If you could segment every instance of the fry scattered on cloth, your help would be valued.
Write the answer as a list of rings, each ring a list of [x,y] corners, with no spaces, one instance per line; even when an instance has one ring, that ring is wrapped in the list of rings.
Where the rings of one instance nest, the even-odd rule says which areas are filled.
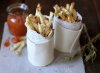
[[[21,54],[22,50],[23,49],[25,45],[25,41],[21,41],[19,42],[18,42],[12,45],[10,48],[11,51],[15,51],[16,54],[19,55]]]
[[[15,52],[17,55],[21,55],[22,51],[23,47],[24,48],[26,41],[25,43],[26,37],[27,36],[21,36],[19,37],[15,36],[14,37],[7,39],[4,43],[5,48],[6,47],[10,46],[9,47],[10,50]]]

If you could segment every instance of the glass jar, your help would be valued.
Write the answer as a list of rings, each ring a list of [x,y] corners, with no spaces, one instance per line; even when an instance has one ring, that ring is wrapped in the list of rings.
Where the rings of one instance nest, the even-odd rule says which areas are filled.
[[[26,34],[26,28],[24,24],[25,24],[26,14],[27,16],[28,6],[26,4],[22,3],[15,3],[17,4],[13,4],[7,7],[8,16],[7,17],[7,22],[9,30],[10,33],[16,36],[22,36]]]

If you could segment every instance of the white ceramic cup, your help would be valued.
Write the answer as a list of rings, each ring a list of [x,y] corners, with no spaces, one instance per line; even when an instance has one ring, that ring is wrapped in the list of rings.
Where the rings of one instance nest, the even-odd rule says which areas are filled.
[[[52,37],[49,39],[47,39],[42,36],[35,31],[30,29],[27,29],[27,45],[28,59],[31,64],[35,66],[45,66],[49,64],[53,61],[54,57],[54,37]]]
[[[83,29],[82,20],[82,18],[80,14],[78,12],[77,14],[78,16],[81,20],[80,22],[71,23],[67,22],[61,20],[56,17],[54,19],[53,23],[55,31],[55,49],[61,52],[70,53],[72,53],[73,52],[75,48],[74,47],[76,44],[77,43],[79,42],[79,38],[82,30]]]

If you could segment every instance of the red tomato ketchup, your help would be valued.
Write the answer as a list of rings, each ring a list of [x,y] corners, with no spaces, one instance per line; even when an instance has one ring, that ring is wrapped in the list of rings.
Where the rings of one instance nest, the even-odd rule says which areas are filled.
[[[4,46],[7,47],[10,45],[9,39],[8,41],[7,39],[4,43]]]
[[[8,9],[8,13],[7,22],[9,30],[10,33],[16,36],[22,36],[26,34],[25,20],[26,16],[24,8],[23,10],[22,7],[20,6],[17,6],[19,4],[15,4],[15,5],[13,3],[13,6],[9,6]],[[21,7],[22,8],[18,8],[20,7]],[[19,5],[21,5],[20,3]],[[13,7],[14,5],[15,7]],[[22,3],[22,5],[23,5],[23,4]],[[12,7],[14,8],[11,8]]]

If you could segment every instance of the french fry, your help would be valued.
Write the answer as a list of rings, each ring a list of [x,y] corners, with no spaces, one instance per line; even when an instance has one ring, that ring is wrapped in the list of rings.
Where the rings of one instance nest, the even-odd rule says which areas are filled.
[[[68,16],[68,22],[72,23],[71,22],[71,18],[72,17]]]
[[[66,4],[66,8],[69,12],[70,5],[68,4]]]
[[[41,11],[41,7],[42,8],[40,4],[40,2],[37,6],[37,10],[40,11]]]
[[[75,9],[74,8],[72,12],[74,13],[72,13],[73,15],[74,20],[78,19],[77,18],[77,13]]]
[[[33,23],[32,27],[33,26],[35,31],[39,32],[38,25],[34,23]]]
[[[67,9],[63,8],[62,7],[62,12],[63,10],[65,14],[70,15],[70,13]]]
[[[15,44],[12,45],[10,49],[11,51],[15,51],[20,45],[22,42],[22,41]]]
[[[29,29],[33,29],[34,31],[34,28],[31,23],[25,22],[25,26]]]
[[[27,22],[25,22],[25,26],[30,29],[31,28]]]
[[[71,16],[70,15],[71,22],[75,22],[74,18]]]
[[[35,24],[38,24],[39,20],[40,19],[36,16],[33,16],[32,19]]]
[[[42,33],[45,37],[45,32],[46,26],[47,25],[41,24],[42,29]]]
[[[63,20],[66,21],[68,22],[68,17],[67,17]]]
[[[25,25],[30,25],[31,23],[30,18],[29,20],[29,16],[26,17],[26,22],[27,24]]]
[[[50,12],[49,18],[49,22],[51,22],[53,18],[53,12]]]
[[[72,11],[74,7],[75,3],[73,1],[73,4],[72,2],[69,10],[72,14]]]
[[[53,34],[53,30],[51,29],[48,35],[48,38],[51,38]]]
[[[24,46],[25,46],[25,42],[23,40],[22,42],[21,40],[20,45],[16,51],[15,49],[15,53],[18,55],[20,55]]]
[[[39,11],[36,9],[35,17],[36,16],[40,15],[39,14]]]
[[[53,17],[53,13],[51,11],[49,17],[49,22],[46,24],[48,28],[50,28],[52,24]]]
[[[28,24],[31,25],[32,23],[32,19],[33,15],[32,17],[27,16],[26,18],[26,22],[30,23]]]
[[[47,37],[50,32],[51,29],[47,28],[45,30],[45,36]]]
[[[13,44],[10,48],[11,51],[15,51],[20,45],[20,43],[16,43],[18,44]]]
[[[43,29],[44,31],[46,27],[46,25],[45,24],[41,24],[41,26]]]
[[[48,25],[46,26],[50,27],[52,23],[53,17],[53,12],[50,12],[49,19]]]
[[[36,10],[35,16],[38,16],[39,14],[40,11],[41,13],[41,6],[42,5],[38,4]]]
[[[40,24],[38,24],[39,33],[42,35],[42,28]]]
[[[39,12],[39,16],[41,24],[46,24],[44,22],[44,18],[41,12]]]
[[[59,15],[62,19],[63,21],[65,18],[65,16],[62,10],[59,14]]]
[[[36,14],[34,14],[40,18],[41,25],[42,24],[44,24],[44,19],[43,21],[44,18],[41,12],[41,8],[40,4],[38,4],[36,10]]]
[[[32,17],[34,16],[31,14],[29,14],[30,19]]]
[[[55,15],[56,15],[60,12],[60,8],[57,4],[53,7],[55,11]]]
[[[25,26],[30,29],[34,29],[30,20],[29,19],[28,15],[26,18]]]
[[[29,20],[29,16],[26,17],[26,22],[30,21]]]

